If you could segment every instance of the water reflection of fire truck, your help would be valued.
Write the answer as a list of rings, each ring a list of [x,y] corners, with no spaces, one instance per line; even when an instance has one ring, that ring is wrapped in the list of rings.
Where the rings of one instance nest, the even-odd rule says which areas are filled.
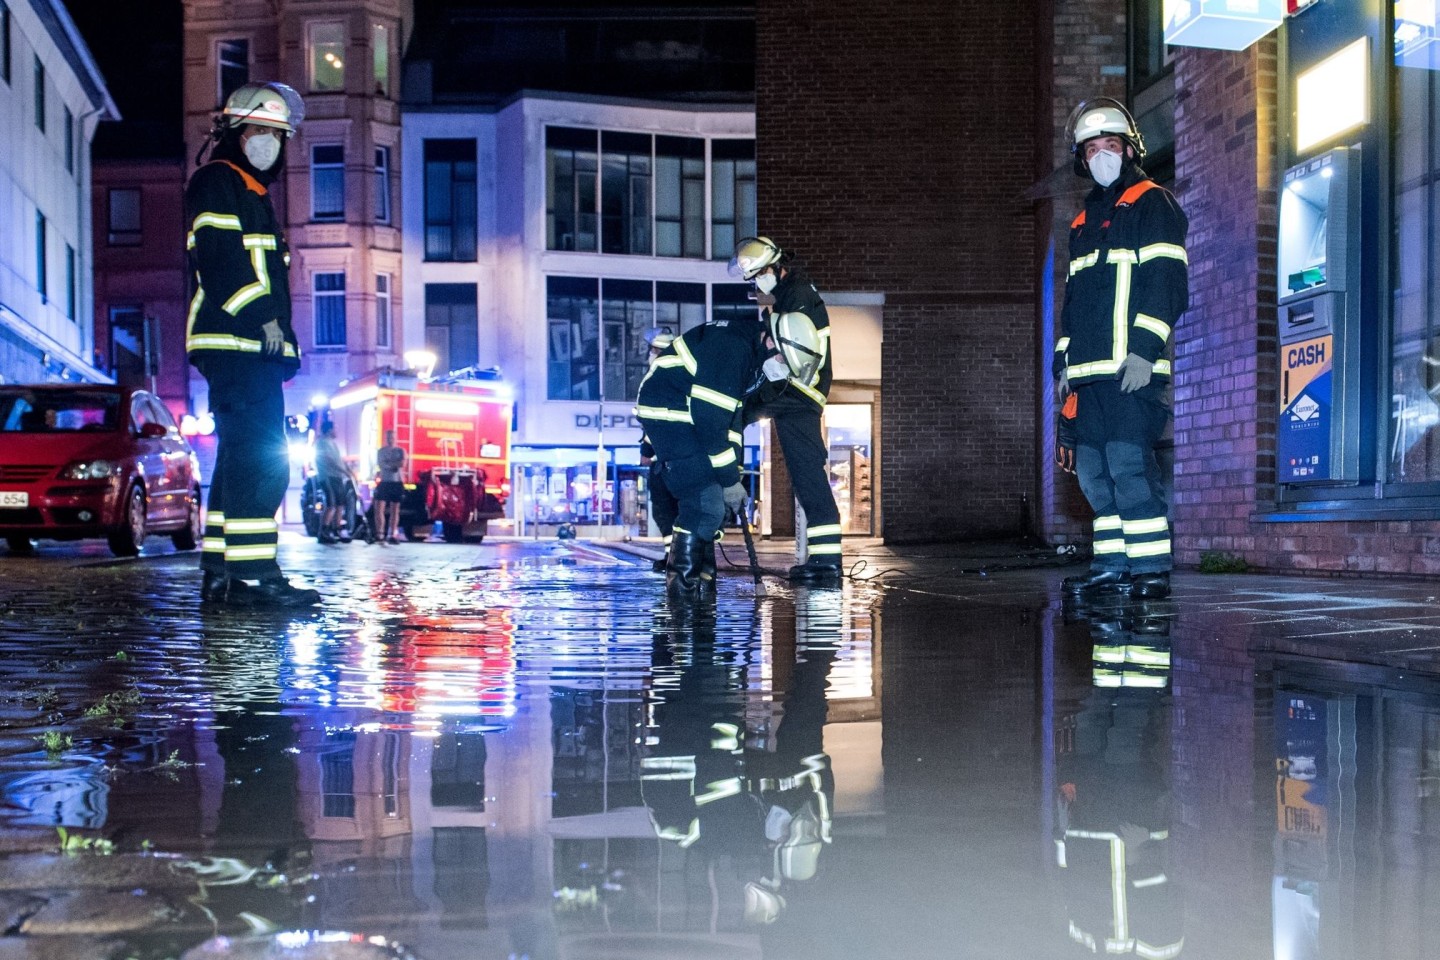
[[[367,503],[375,482],[375,455],[387,431],[394,430],[397,445],[407,453],[403,479],[406,491],[401,510],[401,525],[408,539],[425,539],[436,521],[441,523],[445,541],[484,538],[489,520],[503,517],[509,493],[509,451],[513,404],[511,389],[492,371],[463,371],[433,379],[385,369],[345,382],[328,403],[339,443],[357,469]]]

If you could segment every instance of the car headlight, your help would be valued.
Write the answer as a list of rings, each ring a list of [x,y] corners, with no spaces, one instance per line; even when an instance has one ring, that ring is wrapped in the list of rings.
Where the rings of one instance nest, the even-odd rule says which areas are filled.
[[[71,463],[62,471],[61,476],[66,479],[83,480],[107,479],[116,473],[116,465],[110,461],[103,460],[81,461]]]

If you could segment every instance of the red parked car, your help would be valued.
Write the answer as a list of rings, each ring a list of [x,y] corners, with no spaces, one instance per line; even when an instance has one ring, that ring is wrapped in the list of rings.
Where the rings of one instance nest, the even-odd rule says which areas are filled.
[[[105,536],[116,556],[136,555],[148,534],[169,533],[178,549],[195,549],[202,536],[200,475],[197,458],[162,401],[143,389],[105,385],[0,386],[0,532],[13,552],[29,552],[33,538],[68,540]]]

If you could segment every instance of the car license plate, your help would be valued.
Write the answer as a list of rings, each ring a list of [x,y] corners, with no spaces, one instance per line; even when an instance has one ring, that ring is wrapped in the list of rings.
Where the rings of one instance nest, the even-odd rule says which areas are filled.
[[[23,508],[28,507],[28,493],[23,491],[0,491],[0,508]]]

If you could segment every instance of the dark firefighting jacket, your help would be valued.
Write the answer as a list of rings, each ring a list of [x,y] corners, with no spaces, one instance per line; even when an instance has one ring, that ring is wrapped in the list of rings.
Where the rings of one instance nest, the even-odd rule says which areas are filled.
[[[289,254],[266,187],[236,164],[218,159],[200,168],[191,179],[184,196],[188,226],[187,245],[193,278],[187,330],[187,352],[192,363],[202,367],[206,361],[236,354],[261,355],[264,337],[261,326],[272,319],[279,323],[286,341],[282,362],[288,379],[298,370],[300,351],[292,325],[288,268]]]
[[[1115,377],[1128,354],[1134,353],[1152,362],[1154,377],[1169,379],[1171,362],[1163,356],[1175,324],[1188,306],[1188,262],[1184,246],[1189,222],[1170,192],[1146,177],[1139,168],[1128,164],[1125,175],[1109,188],[1094,187],[1070,228],[1068,277],[1062,316],[1062,336],[1056,346],[1052,370],[1056,379],[1064,372],[1072,386]]]
[[[678,337],[653,360],[639,390],[635,415],[641,419],[662,460],[667,455],[662,440],[666,425],[689,428],[699,446],[708,457],[717,482],[726,487],[740,481],[740,407],[745,391],[754,380],[763,361],[759,326],[752,321],[719,321],[698,326]]]
[[[825,406],[832,380],[832,360],[830,346],[830,326],[826,307],[815,286],[803,272],[790,268],[774,289],[775,304],[766,310],[765,317],[768,329],[770,316],[800,311],[809,317],[820,336],[824,349],[824,359],[808,383],[804,383],[793,377],[785,382],[784,393],[797,393],[821,409]],[[758,399],[762,405],[776,399],[780,394],[772,394],[768,384],[761,384]]]

